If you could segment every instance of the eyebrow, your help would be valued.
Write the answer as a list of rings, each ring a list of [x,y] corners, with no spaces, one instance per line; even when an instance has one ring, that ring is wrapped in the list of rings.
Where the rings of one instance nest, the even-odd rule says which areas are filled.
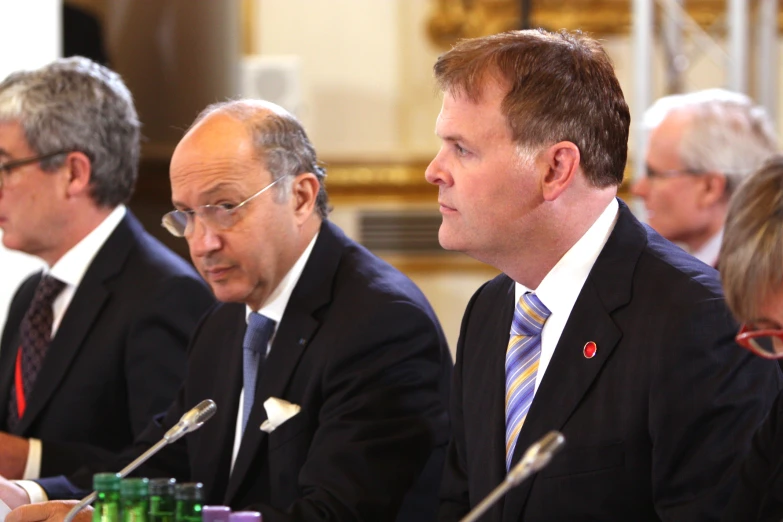
[[[232,188],[241,188],[237,183],[231,182],[221,182],[216,185],[205,191],[199,194],[199,197],[206,198],[213,196],[225,190]],[[172,199],[173,206],[178,207],[187,207],[187,205]]]
[[[456,142],[460,142],[470,146],[471,144],[470,140],[466,139],[463,135],[459,134],[453,134],[439,135],[436,129],[435,133],[441,140],[452,143]]]

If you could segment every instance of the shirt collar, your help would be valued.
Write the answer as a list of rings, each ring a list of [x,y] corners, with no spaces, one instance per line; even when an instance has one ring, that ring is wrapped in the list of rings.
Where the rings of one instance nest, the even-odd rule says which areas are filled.
[[[119,205],[95,228],[62,256],[49,270],[50,274],[67,285],[78,286],[97,253],[122,220],[126,214],[126,209],[125,205]]]
[[[275,321],[276,325],[280,324],[288,302],[310,256],[315,243],[318,237],[318,232],[314,237],[292,267],[273,291],[264,304],[257,312]],[[254,311],[248,306],[246,306],[246,318]]]
[[[553,314],[560,312],[569,314],[597,258],[607,241],[616,222],[619,208],[618,201],[614,197],[606,208],[584,235],[569,249],[552,269],[548,272],[535,291],[536,295]],[[534,291],[516,282],[515,287],[515,303],[519,300],[524,293]]]
[[[710,238],[701,248],[694,251],[690,254],[692,255],[701,261],[711,266],[715,266],[718,260],[723,236],[723,227],[719,232]]]

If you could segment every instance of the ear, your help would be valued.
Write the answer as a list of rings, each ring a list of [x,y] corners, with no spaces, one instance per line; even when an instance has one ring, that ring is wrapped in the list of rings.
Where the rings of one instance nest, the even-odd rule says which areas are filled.
[[[546,163],[548,171],[542,181],[542,192],[543,196],[546,201],[553,201],[559,197],[573,181],[577,174],[580,163],[580,152],[577,146],[573,142],[564,141],[554,144],[543,152],[543,159]]]
[[[315,212],[316,201],[320,186],[318,179],[314,173],[302,173],[295,177],[292,184],[292,196],[291,200],[294,206],[294,210],[297,221],[301,224]]]
[[[66,190],[66,194],[70,197],[77,197],[85,195],[89,195],[89,186],[92,172],[90,159],[83,152],[72,152],[68,154],[64,167],[68,172],[68,177]]]
[[[725,175],[718,173],[706,173],[701,176],[703,180],[703,190],[701,193],[700,202],[703,207],[708,207],[719,203],[724,202],[728,199],[726,190],[727,178]]]

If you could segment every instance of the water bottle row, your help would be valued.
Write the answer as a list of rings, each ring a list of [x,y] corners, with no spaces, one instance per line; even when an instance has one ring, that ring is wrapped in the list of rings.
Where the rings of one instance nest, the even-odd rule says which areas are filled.
[[[118,474],[103,473],[94,475],[93,484],[97,497],[94,505],[93,522],[262,522],[261,513],[246,511],[232,513],[229,507],[222,506],[204,506],[203,484],[199,483],[178,483],[172,478],[157,479],[137,478],[121,479]]]

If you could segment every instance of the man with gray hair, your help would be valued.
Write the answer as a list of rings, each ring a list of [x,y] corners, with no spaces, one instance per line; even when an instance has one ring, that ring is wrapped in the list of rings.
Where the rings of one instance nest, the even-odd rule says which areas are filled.
[[[40,257],[47,266],[21,284],[11,304],[0,351],[0,475],[18,479],[71,472],[86,463],[102,460],[129,445],[155,414],[167,408],[185,376],[187,342],[199,319],[215,301],[192,267],[150,236],[126,207],[137,178],[140,126],[130,94],[119,75],[84,58],[60,59],[38,70],[15,72],[0,83],[0,225],[4,247]]]
[[[712,266],[717,266],[718,257],[729,198],[741,181],[778,150],[777,141],[770,118],[763,108],[753,103],[747,96],[719,89],[711,89],[692,93],[661,98],[645,113],[645,123],[651,130],[646,159],[646,174],[633,185],[632,193],[644,200],[650,225],[663,236],[686,247],[695,257]]]

